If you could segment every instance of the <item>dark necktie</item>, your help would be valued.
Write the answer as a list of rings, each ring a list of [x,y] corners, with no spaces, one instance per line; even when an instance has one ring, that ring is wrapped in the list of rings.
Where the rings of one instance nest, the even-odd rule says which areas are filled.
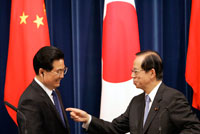
[[[149,112],[149,107],[150,101],[151,101],[149,96],[147,94],[145,97],[145,109],[144,114],[143,127],[145,123]]]
[[[57,95],[55,91],[52,92],[54,103],[54,104],[61,118],[64,125],[65,126],[66,126],[65,123],[62,111],[60,103]]]

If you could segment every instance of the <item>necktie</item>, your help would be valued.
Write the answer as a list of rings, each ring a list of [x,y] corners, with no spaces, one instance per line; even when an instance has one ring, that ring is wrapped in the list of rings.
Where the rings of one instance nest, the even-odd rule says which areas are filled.
[[[148,115],[149,110],[149,106],[150,102],[151,101],[149,96],[147,94],[145,97],[145,109],[144,114],[143,127],[145,123]]]
[[[52,92],[54,103],[54,104],[61,118],[64,125],[65,127],[65,123],[62,111],[60,103],[57,95],[55,91]]]

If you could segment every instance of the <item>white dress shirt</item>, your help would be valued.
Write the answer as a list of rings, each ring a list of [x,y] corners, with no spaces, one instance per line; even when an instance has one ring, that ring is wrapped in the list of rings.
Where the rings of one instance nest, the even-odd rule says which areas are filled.
[[[48,88],[35,77],[34,79],[36,82],[37,83],[38,83],[47,94],[53,103],[54,104],[53,98],[52,94],[53,90],[56,90],[54,89],[52,90]]]
[[[148,95],[149,96],[151,101],[149,103],[149,111],[151,107],[157,92],[162,82],[163,81],[159,82],[160,83],[156,85],[156,86]],[[147,94],[145,92],[145,97]]]

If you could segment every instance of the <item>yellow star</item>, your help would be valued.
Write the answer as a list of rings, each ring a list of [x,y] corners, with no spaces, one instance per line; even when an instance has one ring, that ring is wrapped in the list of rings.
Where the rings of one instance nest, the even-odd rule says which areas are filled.
[[[37,28],[41,27],[40,26],[40,25],[44,25],[43,21],[42,23],[43,17],[38,17],[40,16],[36,15],[36,20],[32,21],[37,24]]]
[[[25,24],[26,24],[26,20],[28,17],[28,15],[25,15],[24,11],[21,17],[20,15],[21,22],[20,20],[20,24],[24,23]]]

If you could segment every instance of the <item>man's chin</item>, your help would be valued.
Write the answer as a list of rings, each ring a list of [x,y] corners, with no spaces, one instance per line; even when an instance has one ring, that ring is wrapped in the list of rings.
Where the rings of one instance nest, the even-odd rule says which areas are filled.
[[[138,88],[140,87],[136,86],[134,87]]]
[[[55,86],[55,88],[59,87],[60,85],[60,83],[57,83]]]
[[[134,84],[136,88],[140,88],[140,86],[138,84],[134,83]]]

